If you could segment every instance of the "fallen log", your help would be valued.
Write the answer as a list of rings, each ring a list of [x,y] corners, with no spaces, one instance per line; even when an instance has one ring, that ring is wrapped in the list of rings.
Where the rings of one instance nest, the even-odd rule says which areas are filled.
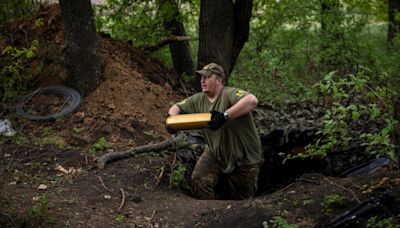
[[[96,165],[99,169],[103,169],[108,162],[116,161],[134,156],[139,154],[151,152],[159,152],[168,149],[175,150],[180,148],[189,146],[191,144],[187,140],[187,136],[183,134],[177,134],[172,137],[161,142],[160,143],[145,145],[128,149],[124,151],[114,152],[107,153],[99,157],[95,158]]]

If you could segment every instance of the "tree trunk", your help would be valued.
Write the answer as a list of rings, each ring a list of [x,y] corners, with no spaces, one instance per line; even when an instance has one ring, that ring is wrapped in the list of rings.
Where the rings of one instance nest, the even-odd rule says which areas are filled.
[[[67,69],[68,79],[67,84],[78,90],[82,96],[86,96],[95,89],[100,82],[102,74],[99,44],[92,14],[92,8],[90,0],[60,0],[59,2],[64,22],[65,32],[65,64]]]
[[[388,31],[387,40],[389,45],[392,45],[393,38],[395,37],[399,29],[400,25],[400,21],[398,20],[396,20],[396,13],[397,15],[400,11],[400,1],[398,0],[388,0]]]
[[[249,35],[249,24],[253,2],[252,0],[238,0],[234,1],[230,0],[221,0],[217,1],[213,0],[202,0],[201,4],[199,26],[199,36],[198,69],[211,62],[215,62],[223,67],[225,71],[227,82],[235,64],[238,56],[244,44],[247,40]]]
[[[179,42],[174,42],[169,45],[174,67],[177,72],[179,76],[184,73],[187,75],[194,75],[194,65],[192,59],[189,43],[188,41],[181,41]],[[183,24],[178,20],[180,13],[177,5],[174,0],[162,0],[162,4],[166,3],[173,7],[174,13],[172,17],[165,20],[164,25],[165,30],[174,36],[187,36]]]
[[[341,21],[342,21],[340,13],[340,4],[339,0],[321,0],[321,16],[320,20],[321,26],[321,35],[322,41],[321,48],[322,52],[325,52],[321,60],[321,65],[325,71],[337,70],[342,63],[341,47],[342,43],[343,34],[340,29]]]

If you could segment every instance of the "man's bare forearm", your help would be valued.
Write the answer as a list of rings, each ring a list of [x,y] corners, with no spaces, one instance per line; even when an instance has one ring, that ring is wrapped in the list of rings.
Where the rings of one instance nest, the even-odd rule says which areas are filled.
[[[229,113],[229,118],[231,119],[235,119],[246,114],[250,112],[256,107],[258,103],[258,99],[252,94],[249,94],[241,99],[234,105],[225,111]]]

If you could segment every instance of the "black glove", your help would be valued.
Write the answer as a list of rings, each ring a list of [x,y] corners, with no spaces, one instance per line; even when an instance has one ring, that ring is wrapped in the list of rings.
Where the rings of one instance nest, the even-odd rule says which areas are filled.
[[[211,115],[212,113],[211,120],[208,125],[208,126],[210,129],[215,131],[222,127],[228,120],[230,118],[222,112],[214,111],[213,112],[212,110]]]
[[[177,131],[170,128],[166,125],[165,126],[165,127],[168,133],[172,134],[176,134],[177,132]]]

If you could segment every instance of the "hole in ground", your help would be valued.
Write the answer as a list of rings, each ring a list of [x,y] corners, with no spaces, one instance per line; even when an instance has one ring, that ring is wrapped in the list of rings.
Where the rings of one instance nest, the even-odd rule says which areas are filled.
[[[349,151],[337,151],[324,158],[304,159],[295,159],[287,160],[284,164],[285,155],[305,152],[305,147],[317,139],[316,132],[320,129],[292,129],[288,134],[282,129],[276,129],[269,133],[260,136],[264,158],[264,162],[261,166],[258,183],[258,194],[269,193],[274,192],[287,185],[295,181],[304,174],[314,173],[319,173],[323,175],[335,176],[339,176],[347,170],[363,163],[371,159],[363,152],[364,148],[353,148]],[[190,175],[194,167],[204,148],[204,141],[201,147],[202,140],[198,133],[194,135],[195,140],[191,143],[197,147],[187,148],[177,151],[177,158],[187,166],[185,182],[190,183]],[[188,138],[193,138],[189,134]]]

